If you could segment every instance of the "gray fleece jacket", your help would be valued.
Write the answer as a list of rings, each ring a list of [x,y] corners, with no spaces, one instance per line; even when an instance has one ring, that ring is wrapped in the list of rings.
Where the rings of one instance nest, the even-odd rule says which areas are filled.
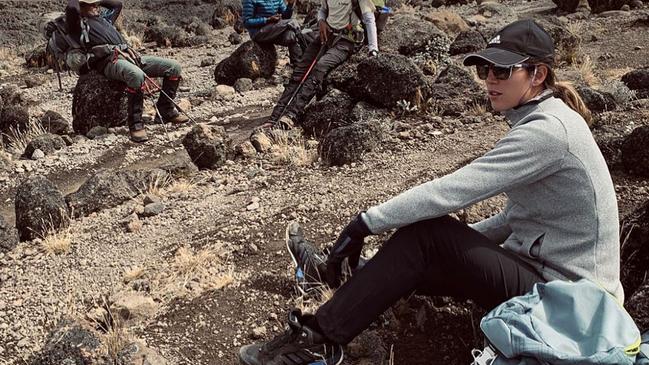
[[[512,129],[489,152],[453,173],[415,187],[379,205],[370,208],[362,216],[369,229],[376,234],[427,219],[442,216],[504,192],[509,197],[505,209],[497,215],[472,225],[472,227],[503,247],[516,253],[532,264],[546,280],[587,278],[597,283],[623,302],[624,294],[619,278],[620,252],[618,213],[615,191],[606,163],[584,119],[558,98],[550,97],[504,112]]]

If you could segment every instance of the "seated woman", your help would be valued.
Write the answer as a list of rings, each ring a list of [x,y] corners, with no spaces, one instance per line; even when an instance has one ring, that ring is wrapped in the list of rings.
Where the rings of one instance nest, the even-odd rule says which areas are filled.
[[[476,67],[478,76],[484,81],[493,110],[504,113],[511,129],[489,152],[450,174],[415,187],[356,216],[339,236],[326,260],[326,279],[331,287],[338,287],[344,258],[354,267],[358,262],[365,236],[398,229],[371,260],[354,273],[313,316],[291,311],[287,332],[266,343],[243,346],[239,357],[246,365],[295,364],[339,364],[344,356],[342,347],[363,331],[382,313],[400,299],[414,293],[470,299],[488,310],[511,298],[526,293],[538,282],[589,278],[623,302],[623,291],[619,278],[619,239],[616,195],[606,163],[589,130],[590,113],[572,87],[557,81],[553,68],[554,44],[548,33],[532,20],[521,20],[506,26],[489,43],[486,49],[465,58],[464,65]],[[501,193],[507,194],[508,202],[501,213],[470,226],[446,215]],[[298,267],[308,258],[298,255]]]
[[[267,43],[280,45],[288,47],[290,63],[295,66],[302,56],[306,44],[301,44],[299,24],[295,20],[291,19],[295,0],[287,0],[287,4],[282,0],[242,0],[242,14],[244,26],[248,31],[252,40],[259,43]]]

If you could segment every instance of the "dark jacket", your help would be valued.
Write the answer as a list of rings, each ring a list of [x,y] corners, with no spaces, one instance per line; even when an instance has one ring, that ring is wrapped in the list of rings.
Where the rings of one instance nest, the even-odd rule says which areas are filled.
[[[93,17],[81,18],[79,0],[68,0],[68,4],[65,11],[67,27],[72,37],[79,42],[83,48],[89,51],[92,47],[100,45],[123,45],[127,43],[114,25],[121,12],[122,4],[121,0],[102,0],[99,4],[105,9],[99,17]],[[104,57],[100,59],[91,60],[91,67],[97,70],[101,71],[110,60],[110,57]]]

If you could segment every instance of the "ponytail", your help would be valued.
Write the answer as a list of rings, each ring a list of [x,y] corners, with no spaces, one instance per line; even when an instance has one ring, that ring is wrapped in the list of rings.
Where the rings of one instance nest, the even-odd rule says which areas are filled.
[[[563,81],[557,81],[554,71],[548,65],[548,73],[545,82],[546,87],[554,92],[556,96],[557,96],[572,109],[582,116],[582,117],[590,128],[592,122],[592,114],[576,90],[571,82]]]

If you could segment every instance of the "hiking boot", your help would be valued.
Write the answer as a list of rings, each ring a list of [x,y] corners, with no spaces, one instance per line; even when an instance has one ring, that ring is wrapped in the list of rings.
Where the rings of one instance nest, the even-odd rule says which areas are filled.
[[[288,224],[286,231],[286,245],[289,253],[295,265],[295,271],[296,287],[301,293],[305,295],[323,287],[326,277],[326,256],[312,244],[305,239],[303,230],[297,222],[293,221]]]
[[[144,125],[142,117],[144,96],[140,90],[129,89],[126,90],[128,95],[127,120],[129,128],[131,140],[139,143],[147,141],[148,137]]]
[[[180,113],[174,108],[172,112],[168,113],[167,116],[163,115],[162,120],[159,115],[163,113],[161,111],[160,114],[156,114],[156,116],[154,119],[154,123],[159,123],[157,124],[165,123],[180,124],[185,123],[189,121],[189,118],[183,114]]]
[[[155,123],[174,123],[178,124],[187,122],[189,119],[188,117],[179,113],[174,104],[173,100],[176,97],[181,78],[179,77],[164,77],[160,94],[156,106],[159,113],[155,119]]]
[[[249,365],[338,365],[342,363],[343,357],[343,350],[341,345],[331,343],[321,334],[301,324],[304,317],[299,309],[295,309],[289,313],[288,320],[289,327],[284,334],[279,335],[269,342],[253,344],[242,347],[239,352],[239,358],[242,364]]]
[[[130,128],[130,138],[133,142],[140,143],[148,141],[148,136],[146,131],[144,125],[140,123]]]

